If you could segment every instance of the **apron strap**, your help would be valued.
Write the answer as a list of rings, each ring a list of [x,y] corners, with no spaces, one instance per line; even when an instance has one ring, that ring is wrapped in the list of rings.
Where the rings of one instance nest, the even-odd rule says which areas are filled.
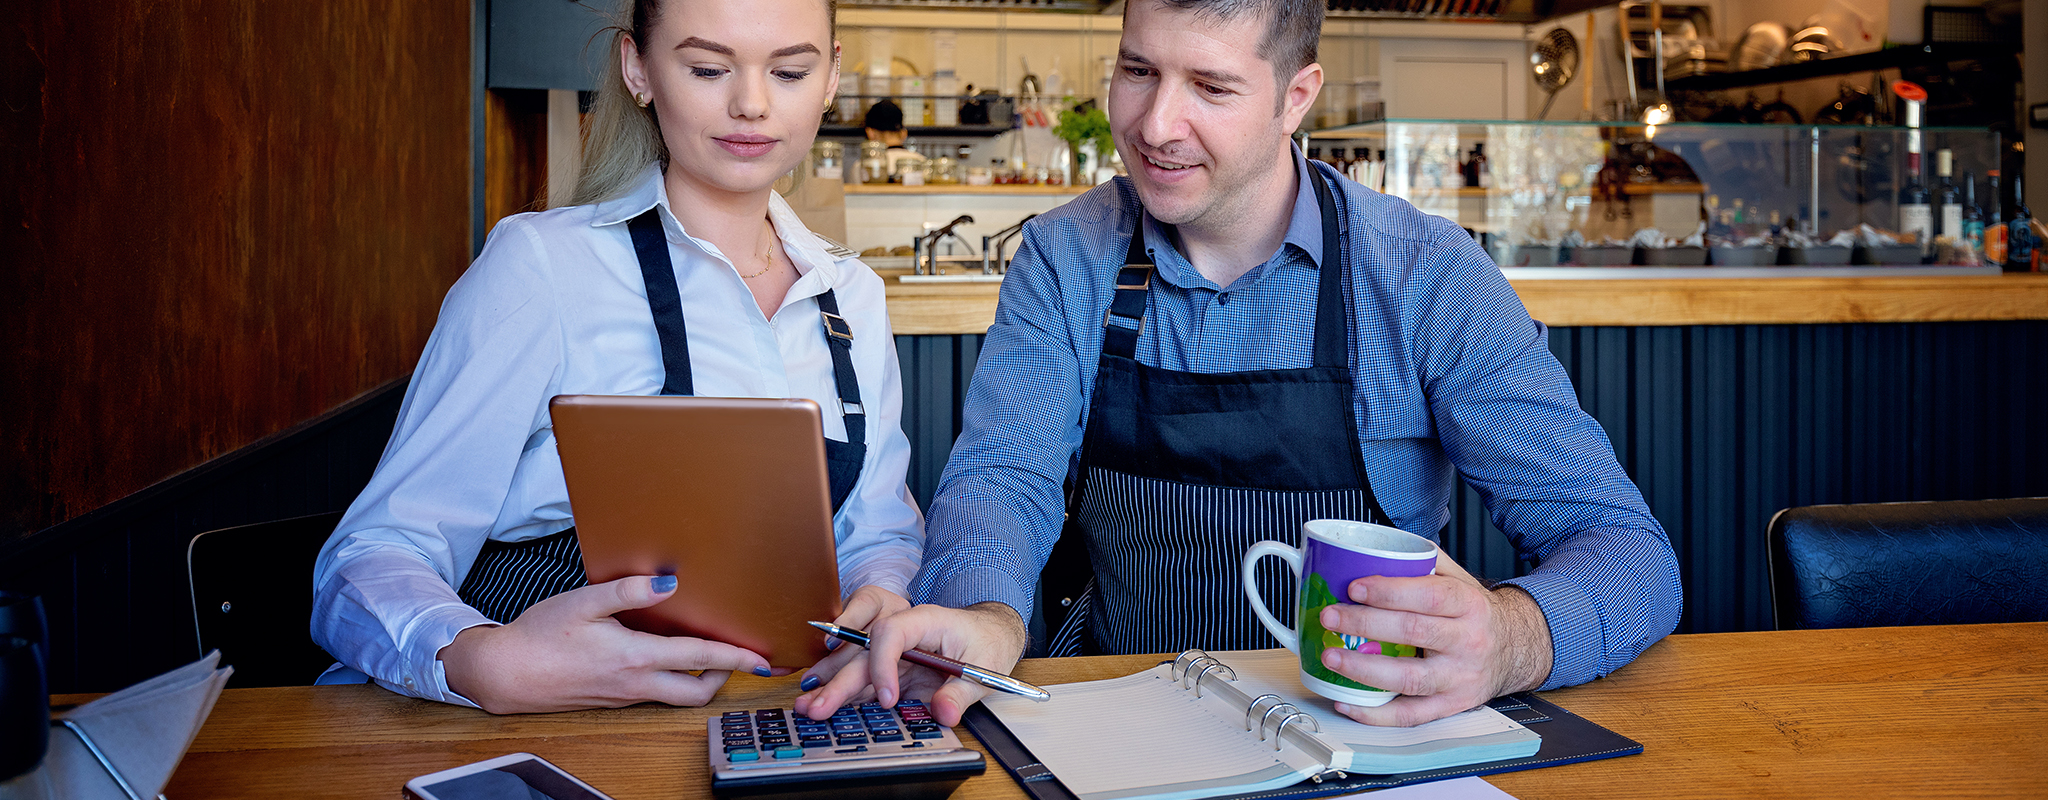
[[[659,205],[630,220],[628,227],[647,291],[648,301],[657,333],[665,374],[661,395],[694,395],[686,328],[681,308],[680,296],[659,214]]]
[[[853,333],[847,321],[840,314],[834,291],[829,288],[816,298],[823,322],[825,339],[833,361],[834,377],[847,436],[847,444],[865,447],[865,415],[856,374],[851,359]]]
[[[1312,162],[1307,168],[1323,220],[1323,263],[1319,269],[1319,274],[1314,341],[1314,366],[1320,368],[1347,368],[1348,339],[1344,323],[1343,276],[1346,267],[1335,204],[1328,182]]]

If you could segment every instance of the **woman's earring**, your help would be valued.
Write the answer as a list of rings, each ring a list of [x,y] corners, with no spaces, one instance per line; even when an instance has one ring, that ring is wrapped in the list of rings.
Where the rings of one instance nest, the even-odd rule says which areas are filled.
[[[650,101],[647,95],[643,94],[636,94],[634,97],[636,104],[640,107],[644,108],[649,105]]]

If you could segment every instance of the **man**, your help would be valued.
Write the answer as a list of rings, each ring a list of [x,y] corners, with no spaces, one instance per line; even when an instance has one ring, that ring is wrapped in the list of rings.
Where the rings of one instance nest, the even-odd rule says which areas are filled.
[[[1462,229],[1305,162],[1289,142],[1324,80],[1315,59],[1322,0],[1131,0],[1109,103],[1114,138],[1133,174],[1032,221],[1008,277],[966,402],[966,422],[930,511],[925,564],[912,591],[923,604],[877,623],[871,650],[797,704],[818,717],[872,685],[881,703],[933,689],[933,709],[950,724],[986,690],[896,662],[913,645],[993,668],[1011,667],[1024,650],[1039,574],[1061,533],[1084,545],[1095,583],[1054,643],[1112,652],[1274,646],[1249,612],[1237,580],[1240,554],[1255,539],[1297,541],[1302,520],[1327,516],[1380,521],[1431,537],[1444,527],[1457,474],[1476,487],[1523,557],[1539,565],[1530,575],[1487,588],[1445,557],[1432,577],[1363,579],[1339,590],[1351,603],[1324,611],[1326,629],[1420,647],[1420,659],[1329,650],[1324,665],[1361,682],[1405,695],[1377,708],[1336,706],[1366,724],[1413,725],[1466,710],[1502,693],[1582,683],[1621,667],[1676,626],[1681,590],[1669,541],[1618,464],[1602,429],[1579,409],[1569,381],[1501,272]],[[1072,504],[1062,491],[1077,453]]]
[[[917,153],[906,146],[908,136],[902,109],[892,100],[883,98],[870,107],[863,119],[864,134],[867,140],[881,142],[889,148],[885,151],[889,175],[895,174],[896,163],[906,157],[914,157]]]

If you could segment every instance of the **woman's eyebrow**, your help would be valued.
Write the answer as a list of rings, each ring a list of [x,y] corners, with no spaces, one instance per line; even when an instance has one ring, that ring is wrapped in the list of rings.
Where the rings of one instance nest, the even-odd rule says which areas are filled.
[[[679,43],[675,49],[679,50],[694,47],[730,57],[736,56],[735,52],[731,47],[694,36],[690,36]]]
[[[729,46],[691,35],[677,45],[676,49],[698,48],[729,57],[736,57],[736,52]],[[803,54],[820,54],[821,50],[815,44],[809,43],[800,43],[775,50],[770,55],[771,59]]]

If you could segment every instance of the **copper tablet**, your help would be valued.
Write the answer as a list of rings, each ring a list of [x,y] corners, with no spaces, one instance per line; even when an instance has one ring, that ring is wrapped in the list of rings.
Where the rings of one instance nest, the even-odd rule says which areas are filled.
[[[840,596],[819,406],[809,400],[646,396],[565,395],[552,398],[550,409],[586,572],[592,584],[634,575],[674,574],[679,579],[676,594],[658,605],[615,615],[626,626],[651,633],[718,640],[757,652],[777,667],[808,667],[826,654],[821,636],[805,622],[837,618]]]

